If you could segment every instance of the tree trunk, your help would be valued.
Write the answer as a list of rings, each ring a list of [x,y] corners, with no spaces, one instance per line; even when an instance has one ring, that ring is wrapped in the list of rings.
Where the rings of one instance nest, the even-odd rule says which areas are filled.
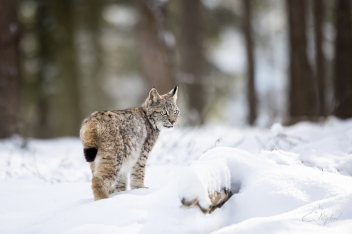
[[[327,116],[326,107],[326,94],[325,96],[326,88],[326,71],[325,67],[326,65],[322,47],[323,37],[323,32],[324,12],[325,8],[323,0],[314,0],[313,5],[314,3],[314,14],[315,28],[314,26],[315,34],[315,42],[316,58],[315,56],[316,66],[315,79],[317,83],[318,99],[318,116]]]
[[[174,83],[172,73],[172,64],[173,62],[171,49],[168,46],[165,37],[168,32],[166,24],[166,18],[165,3],[161,4],[156,1],[150,0],[140,0],[139,3],[140,20],[138,25],[140,50],[141,68],[143,76],[149,85],[150,87],[155,86],[159,93],[165,93],[170,91],[174,87]]]
[[[75,14],[79,25],[78,26],[84,33],[86,42],[82,45],[77,45],[83,56],[88,56],[92,59],[88,61],[81,62],[80,66],[81,85],[84,90],[81,94],[82,96],[82,112],[86,115],[102,108],[106,108],[111,106],[111,99],[103,88],[105,78],[104,61],[103,63],[104,56],[103,47],[101,42],[102,28],[102,17],[103,11],[106,1],[87,0],[80,2],[78,7],[80,10]]]
[[[36,117],[33,131],[33,136],[41,138],[48,138],[54,136],[54,129],[50,121],[50,117],[51,105],[50,100],[51,96],[48,91],[48,85],[47,81],[49,80],[47,76],[49,68],[53,66],[52,42],[52,36],[49,29],[51,25],[47,23],[50,18],[50,7],[47,1],[43,0],[38,1],[38,5],[36,17],[36,32],[38,37],[39,51],[39,55],[38,53],[40,67],[37,75],[37,79],[34,90],[35,94],[30,94],[35,97],[36,107]]]
[[[316,107],[315,85],[310,65],[308,61],[306,52],[307,42],[305,30],[306,30],[306,0],[287,0],[288,12],[289,34],[290,62],[290,71],[289,102],[289,108],[290,122],[292,123],[304,119],[313,119],[316,115],[317,112]]]
[[[181,74],[186,85],[188,97],[188,102],[190,110],[199,115],[196,124],[202,124],[204,121],[202,114],[206,103],[205,88],[205,82],[204,78],[205,72],[205,58],[203,52],[204,35],[203,34],[203,25],[204,21],[202,4],[201,0],[180,0],[181,8],[181,18],[180,53],[180,63]]]
[[[55,131],[58,136],[78,136],[80,126],[83,116],[81,116],[80,103],[80,97],[79,93],[80,91],[78,79],[77,56],[74,37],[74,28],[75,24],[74,15],[74,8],[73,1],[69,0],[54,0],[52,7],[57,23],[56,28],[54,33],[55,39],[56,56],[58,82],[57,93],[53,104],[54,106],[52,113],[51,120],[55,120]]]
[[[255,69],[254,48],[252,36],[251,15],[251,5],[252,1],[248,0],[242,0],[243,10],[244,13],[243,18],[243,27],[246,45],[247,59],[247,99],[249,112],[248,119],[249,125],[254,125],[257,115],[256,106],[257,108],[257,101],[255,87]]]
[[[19,95],[19,82],[20,78],[19,71],[19,25],[17,21],[16,1],[10,0],[0,0],[0,74],[0,138],[4,138],[9,137],[14,134],[18,133],[18,127]]]
[[[350,0],[338,0],[336,3],[336,9],[335,13],[336,21],[336,30],[337,32],[335,42],[335,59],[334,76],[335,106],[334,115],[340,118],[344,119],[352,117],[352,37],[351,14],[351,5]]]

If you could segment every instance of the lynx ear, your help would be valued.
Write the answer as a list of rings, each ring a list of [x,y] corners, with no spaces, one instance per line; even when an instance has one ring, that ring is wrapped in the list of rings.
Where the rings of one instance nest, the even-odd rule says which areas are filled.
[[[172,97],[173,97],[173,99],[176,103],[178,91],[178,86],[175,86],[175,88],[171,90],[168,94]]]
[[[160,96],[155,88],[152,88],[149,93],[149,97],[148,98],[151,103],[155,103],[158,102],[158,101],[161,97]]]

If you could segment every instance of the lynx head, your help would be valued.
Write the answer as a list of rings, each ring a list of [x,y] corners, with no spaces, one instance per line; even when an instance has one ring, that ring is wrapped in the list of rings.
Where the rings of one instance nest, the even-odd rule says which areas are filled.
[[[179,109],[176,103],[178,90],[177,86],[168,93],[160,96],[155,88],[151,89],[148,97],[142,106],[150,122],[154,128],[160,131],[167,130],[172,130],[175,125],[177,124],[179,115]]]

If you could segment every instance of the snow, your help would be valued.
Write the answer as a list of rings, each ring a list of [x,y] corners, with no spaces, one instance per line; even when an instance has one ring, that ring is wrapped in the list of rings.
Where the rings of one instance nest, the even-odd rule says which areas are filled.
[[[284,131],[283,126],[279,123],[274,123],[271,128],[271,130],[273,137],[280,137],[278,136],[283,135],[285,134]]]
[[[200,188],[195,192],[201,202],[207,198],[206,194],[223,187],[231,187],[231,184],[240,184],[240,190],[223,207],[223,225],[235,223],[229,227],[219,231],[219,233],[236,233],[241,230],[242,232],[255,233],[267,225],[271,228],[264,233],[272,233],[275,229],[280,230],[283,224],[282,222],[267,223],[274,217],[282,220],[290,211],[297,210],[290,217],[294,223],[298,221],[302,222],[303,217],[306,222],[314,220],[319,223],[327,225],[324,219],[319,220],[319,216],[324,211],[328,217],[335,217],[339,220],[351,219],[350,205],[352,202],[352,178],[350,177],[328,173],[302,166],[290,166],[271,163],[264,159],[241,150],[229,148],[216,148],[206,153],[194,164],[189,169],[196,173],[185,175],[192,177],[181,181],[184,183],[190,183],[189,188],[194,181],[191,178],[198,172],[197,176],[203,186],[208,186],[206,189]],[[252,219],[257,219],[260,225],[260,229],[252,222],[248,226],[242,223],[248,222]],[[317,209],[318,203],[322,208],[319,214],[312,214],[307,217],[306,215]],[[185,192],[181,188],[181,197]],[[195,196],[194,189],[191,196]],[[261,219],[257,217],[266,217]],[[276,216],[280,214],[280,218]]]
[[[81,143],[78,138],[65,138],[45,140],[14,138],[0,141],[0,233],[213,233],[349,233],[352,228],[352,146],[351,142],[352,120],[341,121],[334,118],[330,118],[321,124],[302,122],[290,127],[284,127],[278,123],[274,124],[271,129],[247,128],[241,129],[228,127],[210,126],[199,128],[177,128],[170,132],[163,133],[148,160],[145,183],[150,189],[130,190],[113,194],[109,199],[94,201],[90,186],[91,173],[88,165],[84,160]],[[198,207],[184,208],[181,202],[182,198],[197,199],[201,207],[206,208],[211,204],[208,196],[225,188],[230,189],[233,193],[229,200],[220,208],[215,209],[211,214],[203,214]]]

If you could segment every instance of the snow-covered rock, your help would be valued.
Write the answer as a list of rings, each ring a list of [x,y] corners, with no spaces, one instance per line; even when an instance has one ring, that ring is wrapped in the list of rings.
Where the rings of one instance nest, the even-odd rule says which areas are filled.
[[[193,163],[179,179],[179,196],[188,200],[198,200],[201,208],[205,210],[212,206],[209,195],[220,191],[224,188],[239,188],[225,205],[226,209],[232,209],[232,217],[234,220],[241,221],[255,217],[266,216],[271,216],[291,211],[305,205],[319,201],[323,203],[327,200],[340,200],[342,194],[348,197],[352,197],[352,178],[344,176],[328,173],[297,165],[282,165],[270,163],[265,158],[261,158],[238,149],[228,148],[216,148],[204,154],[197,162]],[[330,211],[331,215],[349,212],[349,208],[338,207]],[[352,218],[341,215],[339,219],[348,219]]]

